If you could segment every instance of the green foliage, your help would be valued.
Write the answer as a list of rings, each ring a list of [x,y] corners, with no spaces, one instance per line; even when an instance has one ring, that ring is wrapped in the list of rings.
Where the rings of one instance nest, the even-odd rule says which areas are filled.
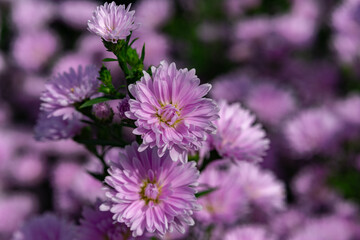
[[[360,173],[358,170],[354,169],[347,169],[349,170],[342,171],[335,174],[329,178],[329,184],[334,188],[347,199],[354,201],[360,204],[360,192],[359,188],[360,178]]]
[[[205,196],[215,191],[216,190],[218,189],[216,188],[210,188],[208,189],[197,193],[194,195],[198,198]]]
[[[92,99],[87,101],[82,104],[79,108],[80,109],[91,106],[98,103],[105,102],[111,100],[115,99],[114,98],[104,97],[100,97],[98,98]]]

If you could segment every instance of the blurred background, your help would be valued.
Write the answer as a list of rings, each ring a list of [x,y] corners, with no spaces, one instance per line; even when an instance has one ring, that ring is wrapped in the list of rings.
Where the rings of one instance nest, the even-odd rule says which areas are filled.
[[[132,4],[141,27],[132,35],[140,38],[134,45],[140,52],[142,45],[146,42],[145,66],[156,65],[163,59],[176,62],[178,68],[195,68],[202,82],[210,82],[213,86],[209,96],[217,100],[225,99],[229,102],[240,102],[242,106],[251,110],[265,129],[271,142],[269,151],[262,164],[262,169],[267,169],[286,185],[286,210],[272,212],[271,221],[265,218],[261,220],[268,230],[283,239],[321,239],[317,238],[296,237],[299,232],[323,231],[324,236],[335,236],[331,231],[346,232],[339,238],[324,237],[323,239],[360,239],[359,223],[360,183],[360,0],[142,0],[138,1],[114,1],[118,4]],[[96,7],[106,1],[76,0],[0,0],[0,239],[7,239],[27,218],[48,211],[54,211],[69,218],[78,217],[84,204],[91,203],[102,194],[101,183],[89,175],[86,171],[96,171],[98,164],[83,148],[70,140],[44,143],[34,141],[33,130],[39,110],[39,97],[47,80],[54,75],[80,65],[94,64],[100,68],[102,59],[111,55],[106,52],[99,38],[87,31],[87,21]],[[115,80],[123,77],[117,64],[107,63]]]

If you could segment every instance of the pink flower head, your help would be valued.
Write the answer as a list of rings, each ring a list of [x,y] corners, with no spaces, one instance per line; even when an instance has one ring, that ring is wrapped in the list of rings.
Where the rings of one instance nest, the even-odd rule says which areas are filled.
[[[88,21],[88,30],[103,38],[105,41],[116,43],[120,39],[125,39],[133,30],[137,29],[138,25],[134,23],[135,19],[134,15],[136,11],[129,11],[131,6],[130,4],[125,10],[125,5],[121,5],[117,6],[115,2],[110,3],[112,4],[105,3],[104,5],[96,7],[98,8],[93,12],[92,19]]]
[[[125,224],[116,222],[112,218],[111,212],[104,212],[97,209],[96,210],[88,207],[85,207],[82,214],[84,218],[80,220],[80,226],[78,230],[78,237],[75,239],[82,240],[101,240],[99,239],[117,240],[126,239],[131,240],[136,239],[129,236],[131,233],[129,228]],[[144,238],[136,238],[139,240]]]
[[[69,72],[65,72],[54,77],[50,81],[46,83],[46,89],[40,98],[43,102],[40,109],[48,114],[49,117],[54,116],[61,116],[65,119],[69,119],[80,114],[75,109],[74,104],[79,103],[96,95],[101,82],[97,79],[98,75],[97,68],[93,66],[88,66],[84,68],[80,65],[76,71],[72,67]]]
[[[260,119],[271,124],[275,125],[280,123],[287,115],[295,110],[295,101],[292,95],[288,92],[268,83],[263,83],[253,88],[247,99],[247,104],[250,109],[255,112]]]
[[[243,195],[248,201],[252,205],[257,207],[266,213],[271,213],[277,210],[282,210],[285,206],[285,188],[283,183],[277,179],[275,175],[270,171],[261,169],[259,166],[252,163],[242,162],[237,165],[237,173],[238,177],[237,180],[242,189]]]
[[[16,38],[13,45],[12,52],[13,57],[16,62],[18,66],[25,70],[30,71],[38,71],[47,64],[58,48],[58,40],[56,36],[52,32],[46,31],[39,31],[37,32],[23,33]]]
[[[224,240],[271,240],[275,239],[271,237],[264,227],[255,225],[250,225],[246,226],[238,227],[230,231],[226,234],[225,235]]]
[[[162,236],[167,232],[171,232],[175,229],[184,234],[187,225],[194,225],[194,221],[191,216],[194,210],[200,209],[195,196],[197,183],[199,173],[195,166],[195,162],[182,163],[172,161],[167,150],[162,157],[158,156],[156,147],[152,149],[149,148],[141,152],[138,151],[138,145],[135,141],[131,146],[126,146],[124,154],[120,153],[120,156],[117,162],[113,162],[105,181],[110,186],[107,190],[106,195],[108,200],[100,206],[100,210],[105,211],[109,211],[113,213],[113,219],[121,223],[125,223],[131,230],[134,237],[143,235],[145,231]]]
[[[285,135],[291,146],[297,153],[302,154],[308,154],[317,153],[329,150],[329,146],[332,146],[337,138],[337,136],[342,128],[341,122],[335,114],[330,111],[326,109],[320,108],[322,109],[312,109],[306,110],[300,113],[297,117],[290,121],[286,124],[284,129]]]
[[[253,115],[247,110],[241,107],[240,104],[236,103],[230,105],[224,101],[220,101],[219,105],[220,109],[219,116],[220,114],[220,119],[216,120],[215,123],[218,132],[214,135],[210,135],[210,141],[211,143],[222,157],[242,161],[246,161],[257,162],[261,161],[263,156],[269,145],[269,140],[265,138],[265,133],[260,124],[254,124],[255,120],[255,116]]]
[[[353,239],[355,230],[354,225],[350,221],[337,217],[333,216],[330,216],[317,219],[311,219],[302,227],[297,229],[292,235],[293,236],[287,239],[291,240],[318,240],[322,239],[333,240],[346,240]]]
[[[201,173],[199,180],[199,192],[211,188],[217,189],[207,195],[200,197],[199,202],[202,206],[202,210],[196,213],[196,218],[202,222],[207,224],[211,223],[218,224],[232,224],[236,222],[244,212],[247,201],[244,196],[241,189],[242,186],[235,180],[239,178],[238,169],[234,164],[229,165],[229,169],[223,170],[218,169],[217,166],[221,167],[222,166],[214,163],[205,168],[207,169]],[[218,163],[224,162],[222,160]]]
[[[54,215],[49,213],[35,218],[34,218],[29,221],[18,231],[14,235],[12,239],[15,240],[68,240],[75,239],[75,227],[73,224],[69,223],[63,219],[61,219]]]
[[[76,134],[80,133],[80,130],[86,125],[81,122],[79,118],[68,119],[64,119],[60,116],[56,117],[47,117],[47,113],[41,112],[39,115],[34,131],[35,139],[39,141],[44,141],[51,140],[55,141],[74,137]]]
[[[152,148],[157,146],[159,156],[162,157],[168,149],[171,157],[175,161],[179,160],[183,162],[187,162],[187,152],[190,150],[197,150],[202,146],[202,142],[207,139],[207,133],[213,133],[216,129],[213,123],[218,117],[218,109],[216,104],[213,100],[203,97],[208,93],[211,88],[211,84],[205,84],[199,85],[200,81],[195,74],[195,70],[181,69],[177,71],[175,63],[169,65],[166,61],[162,61],[159,67],[152,67],[152,76],[145,72],[143,77],[135,84],[130,84],[129,89],[134,99],[129,100],[130,110],[127,114],[128,118],[135,119],[137,128],[132,133],[142,136],[143,142],[139,147],[139,151],[143,151],[148,147]]]

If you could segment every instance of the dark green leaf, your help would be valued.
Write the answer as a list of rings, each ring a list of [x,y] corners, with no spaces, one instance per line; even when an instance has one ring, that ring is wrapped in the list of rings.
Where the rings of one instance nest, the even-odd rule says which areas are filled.
[[[209,188],[209,189],[199,192],[194,195],[198,198],[199,198],[201,197],[209,194],[218,189],[216,188]]]
[[[105,102],[113,99],[105,97],[100,97],[98,98],[92,99],[87,101],[84,103],[79,107],[80,109],[91,106],[98,103]]]
[[[145,56],[145,43],[144,43],[141,54],[141,62],[143,63]]]
[[[101,61],[106,62],[110,62],[119,61],[117,59],[111,58],[105,58]]]

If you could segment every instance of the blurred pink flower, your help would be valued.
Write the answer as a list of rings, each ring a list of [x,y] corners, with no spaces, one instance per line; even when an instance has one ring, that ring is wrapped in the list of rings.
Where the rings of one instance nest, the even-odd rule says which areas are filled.
[[[58,41],[55,35],[48,31],[38,31],[40,32],[28,33],[19,35],[14,41],[12,51],[12,55],[17,65],[25,70],[30,71],[38,71],[47,64],[58,48]]]
[[[88,30],[94,33],[102,38],[107,41],[115,43],[119,40],[124,39],[130,34],[130,32],[135,30],[138,28],[138,24],[135,21],[135,16],[134,18],[135,11],[130,11],[131,4],[125,10],[125,5],[121,5],[117,6],[115,2],[110,3],[110,4],[106,2],[104,5],[97,7],[96,11],[94,11],[92,17],[88,22]]]

